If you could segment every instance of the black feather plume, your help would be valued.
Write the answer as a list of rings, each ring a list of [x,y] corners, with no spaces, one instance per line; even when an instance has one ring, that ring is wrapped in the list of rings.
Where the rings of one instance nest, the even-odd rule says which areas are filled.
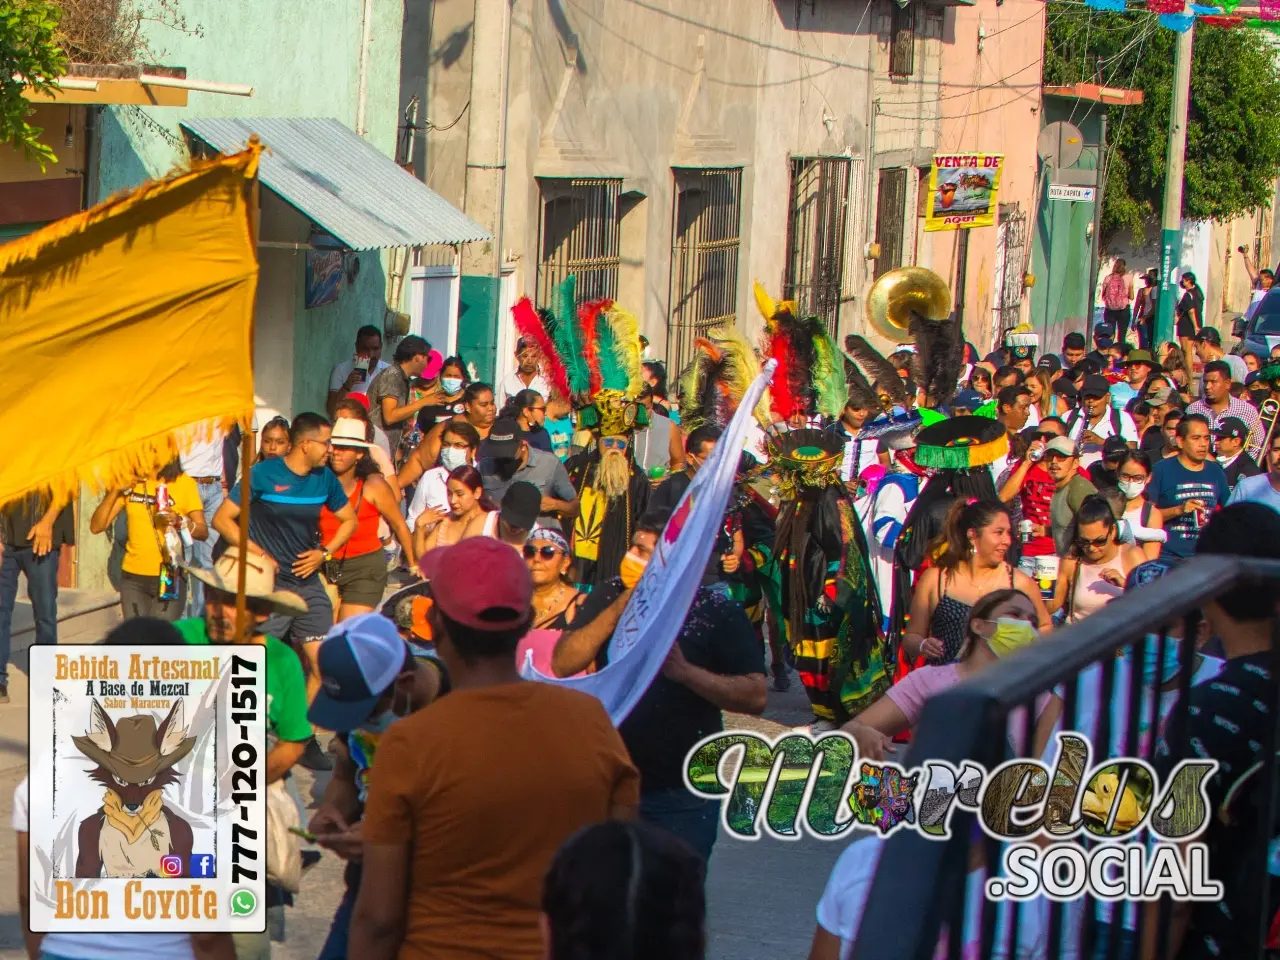
[[[846,357],[844,361],[849,404],[855,408],[876,411],[881,410],[881,403],[872,385],[853,361]]]
[[[845,340],[846,350],[861,367],[877,389],[887,395],[894,405],[910,406],[904,384],[894,367],[862,337],[858,335],[848,335]]]
[[[950,401],[957,389],[959,376],[963,366],[963,339],[959,320],[954,314],[943,322],[928,320],[913,313],[910,326],[914,339],[920,386],[924,389],[928,407],[936,409]]]

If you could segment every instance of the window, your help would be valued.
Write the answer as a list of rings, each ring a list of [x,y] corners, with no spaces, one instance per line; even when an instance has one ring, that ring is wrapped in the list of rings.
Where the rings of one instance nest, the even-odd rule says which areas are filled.
[[[875,260],[874,277],[878,278],[887,271],[896,269],[902,265],[907,178],[907,168],[881,169],[879,176],[877,197],[875,242],[880,246],[880,256]]]
[[[891,41],[889,67],[890,77],[910,77],[914,72],[915,32],[915,4],[905,8],[899,7],[895,1],[892,8],[891,19]]]
[[[833,338],[838,334],[852,160],[843,157],[791,158],[792,169],[787,242],[787,259],[783,298],[796,301],[803,314],[821,316]]]
[[[576,296],[579,301],[617,297],[620,260],[619,235],[619,199],[621,179],[544,179],[539,181],[541,196],[541,217],[539,235],[540,257],[537,274],[536,300],[539,306],[550,307],[556,286],[570,275],[576,276]]]
[[[695,339],[715,326],[735,323],[740,239],[742,170],[738,169],[681,170],[675,170],[675,190],[667,360],[670,374],[677,377],[693,356]]]

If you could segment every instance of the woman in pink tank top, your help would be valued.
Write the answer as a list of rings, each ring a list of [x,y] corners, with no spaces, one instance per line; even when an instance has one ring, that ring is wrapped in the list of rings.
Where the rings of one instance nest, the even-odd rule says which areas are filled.
[[[1094,613],[1124,593],[1124,585],[1128,572],[1148,559],[1142,549],[1135,546],[1121,546],[1117,541],[1118,524],[1110,504],[1100,496],[1091,495],[1083,501],[1072,524],[1070,553],[1060,567],[1055,596],[1048,606],[1051,611],[1065,610],[1067,623],[1074,623]]]

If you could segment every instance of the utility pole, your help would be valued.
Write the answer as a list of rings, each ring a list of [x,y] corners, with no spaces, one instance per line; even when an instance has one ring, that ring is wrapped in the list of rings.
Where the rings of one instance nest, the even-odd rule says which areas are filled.
[[[1174,308],[1180,296],[1178,283],[1181,252],[1181,213],[1183,193],[1183,177],[1194,26],[1177,35],[1175,51],[1173,90],[1168,132],[1168,146],[1162,227],[1161,285],[1154,342],[1158,344],[1174,340]]]

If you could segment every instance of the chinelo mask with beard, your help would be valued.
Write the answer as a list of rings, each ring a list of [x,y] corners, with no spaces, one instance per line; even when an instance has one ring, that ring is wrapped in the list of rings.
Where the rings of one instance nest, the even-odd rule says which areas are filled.
[[[611,500],[626,495],[629,485],[631,472],[629,460],[624,452],[610,449],[603,452],[596,470],[595,486],[607,499]]]

